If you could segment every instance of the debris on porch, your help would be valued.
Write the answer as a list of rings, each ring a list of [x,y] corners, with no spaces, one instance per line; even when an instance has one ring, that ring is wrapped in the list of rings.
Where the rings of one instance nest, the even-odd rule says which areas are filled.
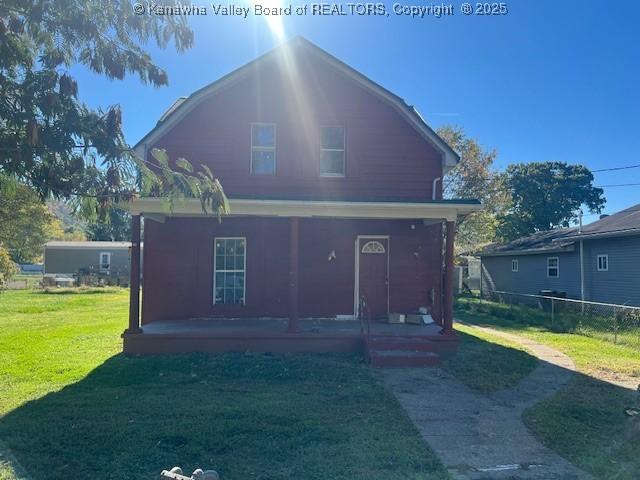
[[[217,472],[213,470],[208,470],[204,471],[201,469],[197,469],[193,472],[191,476],[187,476],[183,475],[183,470],[179,467],[173,467],[170,471],[164,470],[161,473],[161,479],[174,480],[221,480]]]

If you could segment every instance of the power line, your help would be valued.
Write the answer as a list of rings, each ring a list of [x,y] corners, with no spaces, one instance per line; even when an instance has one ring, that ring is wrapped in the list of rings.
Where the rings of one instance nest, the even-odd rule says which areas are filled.
[[[640,183],[629,183],[625,184],[617,184],[601,185],[597,186],[597,188],[601,188],[620,187],[639,186],[640,186]]]
[[[595,170],[591,170],[592,173],[604,172],[609,171],[616,171],[629,169],[640,168],[640,164],[637,164],[633,165],[619,167],[615,167],[600,169]]]

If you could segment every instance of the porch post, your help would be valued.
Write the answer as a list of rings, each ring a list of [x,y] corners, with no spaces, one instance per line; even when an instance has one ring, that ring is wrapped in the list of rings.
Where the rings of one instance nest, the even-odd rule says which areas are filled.
[[[443,326],[442,333],[448,334],[453,332],[453,295],[454,285],[453,286],[454,257],[455,221],[447,221],[446,226],[445,268],[444,298],[443,313]]]
[[[129,317],[129,325],[125,333],[141,333],[140,322],[140,247],[141,219],[140,215],[132,215],[131,226],[131,257],[130,280],[130,294]]]
[[[291,217],[290,222],[289,266],[289,297],[290,301],[289,308],[289,315],[288,332],[296,332],[298,329],[298,282],[299,260],[299,217]]]

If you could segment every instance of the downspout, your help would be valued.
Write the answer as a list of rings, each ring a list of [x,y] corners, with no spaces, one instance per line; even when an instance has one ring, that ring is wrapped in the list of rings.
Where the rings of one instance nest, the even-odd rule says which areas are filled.
[[[441,179],[441,177],[438,177],[434,179],[432,185],[432,200],[436,200],[437,194],[437,189],[436,191],[437,185],[437,184]]]

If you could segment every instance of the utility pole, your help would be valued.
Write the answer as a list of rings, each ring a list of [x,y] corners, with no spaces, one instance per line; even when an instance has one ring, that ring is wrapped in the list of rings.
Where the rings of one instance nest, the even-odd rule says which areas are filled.
[[[581,313],[584,314],[585,289],[584,274],[584,260],[583,241],[581,237],[579,242],[580,252],[580,281],[581,303]],[[583,211],[581,208],[578,213],[579,219],[578,234],[582,235]]]

